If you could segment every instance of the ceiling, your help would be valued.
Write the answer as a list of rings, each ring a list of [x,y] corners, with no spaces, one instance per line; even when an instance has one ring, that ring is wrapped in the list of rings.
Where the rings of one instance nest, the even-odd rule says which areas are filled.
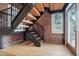
[[[50,11],[59,10],[63,9],[64,5],[64,3],[53,3],[49,4],[50,6]]]

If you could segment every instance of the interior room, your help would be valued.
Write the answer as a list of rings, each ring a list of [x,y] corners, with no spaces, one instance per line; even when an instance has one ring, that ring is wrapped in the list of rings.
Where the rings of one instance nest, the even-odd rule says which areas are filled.
[[[79,30],[79,25],[78,27],[79,18],[78,20],[79,14],[79,4],[77,3],[0,3],[0,56],[75,56],[79,55],[79,41],[78,37],[79,33],[78,34]]]

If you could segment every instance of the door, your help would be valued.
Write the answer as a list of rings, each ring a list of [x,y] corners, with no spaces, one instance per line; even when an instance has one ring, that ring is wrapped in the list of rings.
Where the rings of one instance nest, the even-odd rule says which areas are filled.
[[[66,17],[65,22],[66,20],[65,26],[66,24],[65,29],[65,30],[66,36],[65,34],[66,40],[66,42],[74,48],[76,48],[76,37],[77,25],[77,15],[76,10],[77,12],[76,4],[69,4],[69,5],[66,10]]]

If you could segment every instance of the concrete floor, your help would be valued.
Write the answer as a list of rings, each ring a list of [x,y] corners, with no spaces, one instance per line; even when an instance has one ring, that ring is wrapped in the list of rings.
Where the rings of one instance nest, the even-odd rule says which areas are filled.
[[[63,45],[49,44],[44,44],[40,47],[36,47],[31,45],[27,45],[24,41],[23,43],[19,43],[14,45],[12,45],[4,49],[1,49],[0,51],[0,55],[3,56],[73,56],[71,52],[67,49],[68,48]]]

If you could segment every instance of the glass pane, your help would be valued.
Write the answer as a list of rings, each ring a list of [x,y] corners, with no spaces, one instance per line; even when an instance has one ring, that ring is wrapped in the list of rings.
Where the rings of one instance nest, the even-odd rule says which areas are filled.
[[[69,26],[68,24],[69,28],[69,36],[70,36],[68,40],[68,42],[73,46],[71,47],[75,47],[75,38],[77,27],[77,25],[76,20],[77,22],[76,17],[76,8],[75,4],[69,9],[68,14]]]
[[[52,26],[53,33],[61,33],[62,35],[63,31],[63,13],[55,13],[54,15],[53,13],[52,24],[53,28]]]

